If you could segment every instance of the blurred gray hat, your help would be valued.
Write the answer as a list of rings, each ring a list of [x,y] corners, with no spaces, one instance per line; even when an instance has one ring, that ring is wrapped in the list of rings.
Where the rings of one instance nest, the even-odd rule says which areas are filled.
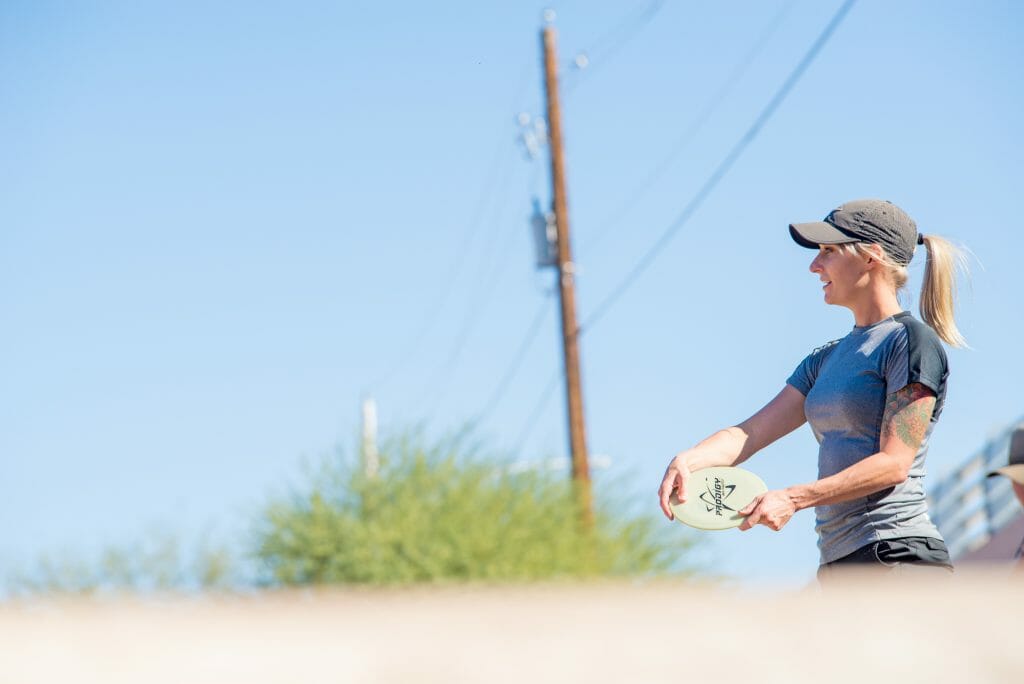
[[[860,242],[880,245],[893,260],[904,266],[910,263],[917,244],[921,244],[923,238],[918,234],[916,223],[900,208],[888,201],[876,199],[862,199],[848,202],[833,210],[822,221],[789,224],[790,235],[799,245],[815,250],[824,244],[839,244]]]
[[[1011,435],[1010,445],[1008,459],[1008,465],[994,470],[988,476],[1002,475],[1007,477],[1018,484],[1024,485],[1024,427],[1018,427]]]

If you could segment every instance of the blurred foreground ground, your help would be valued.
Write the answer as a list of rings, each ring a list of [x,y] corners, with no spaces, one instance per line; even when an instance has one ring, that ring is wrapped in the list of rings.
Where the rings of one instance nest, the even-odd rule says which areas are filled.
[[[944,582],[889,583],[857,581],[828,592],[813,586],[799,592],[763,593],[671,583],[526,587],[270,592],[253,596],[18,600],[0,605],[0,682],[209,683],[242,682],[641,682],[915,682],[1024,682],[1024,579],[1009,579],[1005,568],[995,572],[963,572]]]

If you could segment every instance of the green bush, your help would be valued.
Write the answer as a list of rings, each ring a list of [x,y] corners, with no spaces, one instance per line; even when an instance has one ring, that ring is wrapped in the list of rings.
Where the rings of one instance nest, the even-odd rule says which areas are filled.
[[[629,577],[687,573],[681,562],[693,541],[676,526],[658,524],[649,516],[631,515],[598,492],[593,526],[581,526],[577,500],[567,477],[534,472],[521,472],[475,455],[458,439],[427,448],[408,437],[383,450],[380,473],[369,478],[358,468],[339,460],[325,462],[303,491],[267,506],[258,535],[256,555],[275,582],[287,585],[342,583],[382,585],[452,581],[527,581],[566,578]]]
[[[240,569],[228,547],[203,540],[189,553],[177,536],[166,531],[152,530],[139,542],[130,545],[108,546],[95,553],[69,552],[42,555],[30,568],[11,573],[4,581],[4,591],[12,595],[29,595],[49,593],[70,594],[93,594],[107,592],[121,592],[222,590],[237,586],[236,574]]]

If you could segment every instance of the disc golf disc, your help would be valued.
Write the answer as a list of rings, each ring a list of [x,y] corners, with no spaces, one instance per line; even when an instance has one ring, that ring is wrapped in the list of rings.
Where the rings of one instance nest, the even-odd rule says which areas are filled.
[[[746,517],[737,513],[756,497],[766,492],[767,487],[760,477],[750,471],[737,467],[717,466],[694,471],[688,480],[685,503],[680,503],[675,490],[670,497],[670,505],[675,518],[686,525],[703,530],[723,530],[739,526]]]

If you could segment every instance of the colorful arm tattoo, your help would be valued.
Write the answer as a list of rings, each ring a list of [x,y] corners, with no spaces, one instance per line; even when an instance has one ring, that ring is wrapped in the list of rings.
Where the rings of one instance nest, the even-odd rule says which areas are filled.
[[[919,448],[927,430],[935,404],[935,393],[930,389],[918,383],[913,383],[887,396],[883,422],[883,438],[896,436],[907,446],[915,450]]]

